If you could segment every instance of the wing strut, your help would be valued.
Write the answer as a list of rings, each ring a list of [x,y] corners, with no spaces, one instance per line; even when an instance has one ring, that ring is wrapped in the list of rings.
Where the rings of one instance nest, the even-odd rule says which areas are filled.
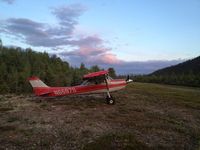
[[[107,75],[105,75],[105,79],[107,90],[107,95],[110,99],[111,97],[109,89],[108,80]]]

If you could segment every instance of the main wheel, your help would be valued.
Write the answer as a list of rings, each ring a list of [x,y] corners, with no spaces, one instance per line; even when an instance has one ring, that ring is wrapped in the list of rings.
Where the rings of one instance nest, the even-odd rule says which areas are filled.
[[[112,105],[116,104],[115,103],[115,99],[111,96],[112,97],[107,96],[106,98],[107,104]]]

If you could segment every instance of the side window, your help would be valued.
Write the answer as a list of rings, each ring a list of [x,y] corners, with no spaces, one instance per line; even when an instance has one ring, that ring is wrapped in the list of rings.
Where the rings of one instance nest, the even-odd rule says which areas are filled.
[[[87,80],[86,80],[80,85],[93,85],[104,84],[105,82],[105,78],[101,77],[99,78],[95,78]],[[109,76],[108,79],[109,81]]]
[[[88,83],[88,85],[96,85],[98,83],[94,80],[89,80]]]
[[[100,78],[96,79],[93,79],[88,81],[89,84],[87,85],[96,85],[100,84],[105,83],[105,80]]]

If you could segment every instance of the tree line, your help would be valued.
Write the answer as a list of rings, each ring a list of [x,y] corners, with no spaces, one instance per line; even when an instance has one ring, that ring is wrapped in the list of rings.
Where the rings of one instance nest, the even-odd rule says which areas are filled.
[[[67,62],[62,60],[55,55],[50,56],[47,52],[40,53],[42,52],[36,52],[29,48],[27,49],[21,49],[20,47],[16,48],[10,47],[10,48],[2,46],[2,43],[0,46],[0,93],[18,93],[31,92],[32,90],[27,79],[31,76],[37,76],[41,78],[47,85],[52,86],[69,86],[79,84],[82,80],[83,75],[88,73],[103,70],[99,66],[95,65],[89,68],[85,67],[84,63],[81,63],[80,67],[73,67]],[[112,76],[116,76],[114,68],[109,68]]]
[[[141,82],[158,83],[164,84],[177,85],[189,86],[200,87],[200,74],[192,74],[194,73],[184,74],[185,73],[178,75],[174,73],[173,73],[169,75],[141,75],[133,76],[131,77],[135,80],[133,81]]]

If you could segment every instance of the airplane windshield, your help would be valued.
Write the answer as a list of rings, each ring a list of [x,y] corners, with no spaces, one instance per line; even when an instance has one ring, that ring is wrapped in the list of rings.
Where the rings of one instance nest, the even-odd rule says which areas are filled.
[[[86,85],[95,85],[105,83],[105,79],[101,78],[97,78],[99,79],[90,79],[83,81],[81,85],[85,86]],[[112,78],[108,76],[108,80],[112,80]]]
[[[108,80],[113,80],[113,78],[109,76],[108,75]]]
[[[84,80],[86,81],[83,81],[81,85],[88,85],[88,80]]]

